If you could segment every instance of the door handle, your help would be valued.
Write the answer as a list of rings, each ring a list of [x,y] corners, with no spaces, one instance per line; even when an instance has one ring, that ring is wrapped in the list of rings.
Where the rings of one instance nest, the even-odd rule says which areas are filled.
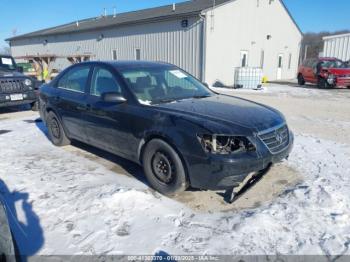
[[[78,105],[76,108],[78,109],[76,110],[85,111],[91,110],[91,105],[89,104],[85,105]]]
[[[60,97],[59,96],[55,96],[54,99],[55,102],[59,102],[60,101]]]
[[[82,111],[86,111],[87,109],[87,107],[83,105],[80,105],[76,107],[78,109],[76,110]]]

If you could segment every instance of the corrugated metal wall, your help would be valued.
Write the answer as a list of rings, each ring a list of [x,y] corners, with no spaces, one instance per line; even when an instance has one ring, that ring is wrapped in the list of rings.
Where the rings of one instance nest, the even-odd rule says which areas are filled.
[[[332,37],[328,37],[324,39],[324,49],[323,56],[330,57],[335,57],[342,60],[346,61],[350,60],[350,34],[345,34],[347,35],[341,35]]]
[[[162,61],[174,64],[184,69],[199,78],[201,78],[202,48],[202,23],[199,18],[195,17],[189,19],[189,25],[186,29],[181,27],[181,20],[164,21],[160,22],[125,26],[110,29],[79,33],[18,40],[12,41],[11,45],[12,53],[14,57],[29,55],[44,54],[54,54],[60,56],[65,56],[75,54],[91,53],[95,55],[94,60],[112,60],[113,55],[113,50],[116,50],[118,60],[135,60],[135,49],[141,49],[141,60]],[[65,59],[58,59],[51,68],[62,69],[71,64]],[[103,34],[103,39],[99,41],[98,38]],[[47,44],[43,45],[45,40],[47,40]]]

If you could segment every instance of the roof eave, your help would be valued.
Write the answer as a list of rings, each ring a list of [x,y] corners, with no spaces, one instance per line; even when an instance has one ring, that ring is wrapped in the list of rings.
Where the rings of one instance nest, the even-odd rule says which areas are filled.
[[[93,31],[107,29],[123,26],[140,24],[145,23],[150,23],[154,22],[171,20],[176,19],[180,17],[184,18],[193,17],[199,15],[202,11],[203,10],[199,10],[197,11],[187,13],[170,15],[163,16],[151,18],[143,19],[135,21],[129,21],[117,24],[112,24],[112,25],[89,28],[78,30],[72,30],[64,32],[59,32],[55,33],[55,32],[47,34],[39,34],[41,33],[35,34],[35,35],[31,33],[13,37],[5,40],[9,42],[13,41],[26,39],[38,37],[43,37],[68,34],[75,33],[77,33]]]

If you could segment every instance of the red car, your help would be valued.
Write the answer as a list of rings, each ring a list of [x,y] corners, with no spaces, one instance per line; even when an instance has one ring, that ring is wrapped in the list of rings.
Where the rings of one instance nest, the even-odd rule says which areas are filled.
[[[344,87],[350,88],[350,68],[348,64],[338,59],[334,58],[319,58],[317,59],[306,59],[303,63],[299,68],[297,77],[299,85],[303,85],[307,82],[317,84],[319,88],[325,88]]]

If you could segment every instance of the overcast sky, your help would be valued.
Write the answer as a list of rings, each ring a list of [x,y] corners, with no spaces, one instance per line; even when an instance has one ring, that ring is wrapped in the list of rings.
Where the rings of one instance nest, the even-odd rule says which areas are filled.
[[[5,44],[4,39],[11,37],[14,33],[18,35],[40,29],[58,25],[80,19],[98,16],[103,13],[103,7],[107,8],[109,14],[113,13],[113,7],[116,6],[118,12],[123,12],[163,5],[170,4],[174,2],[182,2],[182,0],[61,0],[57,1],[17,0],[0,0],[1,8],[0,37],[0,47]],[[349,13],[350,7],[350,0],[284,0],[287,6],[303,32],[335,31],[337,30],[350,29],[350,17]]]

